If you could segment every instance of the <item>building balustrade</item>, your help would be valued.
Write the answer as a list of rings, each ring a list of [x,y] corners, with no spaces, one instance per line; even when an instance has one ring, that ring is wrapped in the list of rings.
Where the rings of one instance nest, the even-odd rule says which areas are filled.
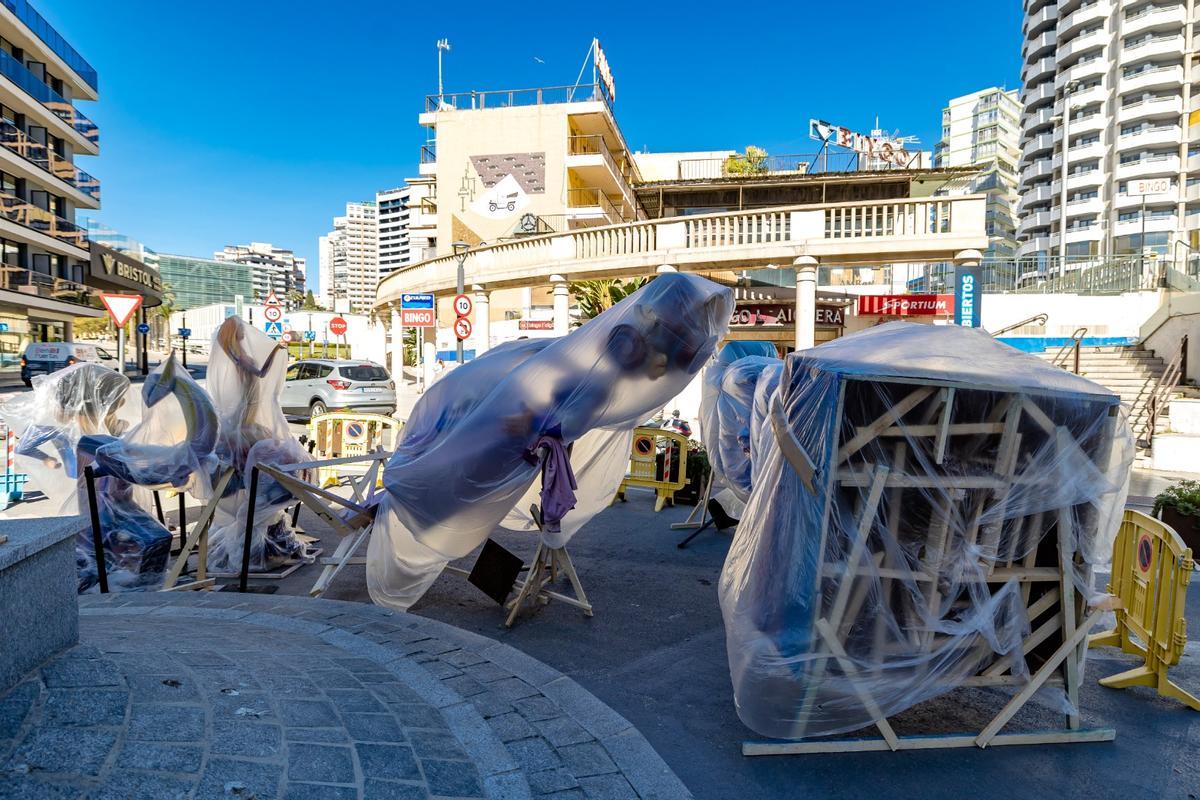
[[[70,185],[97,201],[100,201],[100,187],[97,179],[76,167],[72,162],[60,156],[44,144],[31,139],[25,132],[6,120],[0,120],[0,144],[48,173]]]

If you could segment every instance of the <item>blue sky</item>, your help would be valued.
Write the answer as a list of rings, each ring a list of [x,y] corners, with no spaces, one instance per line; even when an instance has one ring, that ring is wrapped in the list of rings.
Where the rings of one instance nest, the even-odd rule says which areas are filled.
[[[348,200],[366,199],[414,174],[423,133],[416,120],[426,94],[437,92],[436,39],[447,36],[454,49],[444,58],[446,92],[573,84],[593,35],[600,37],[617,81],[616,114],[631,148],[655,151],[763,147],[774,154],[811,152],[806,123],[812,116],[867,131],[878,116],[883,127],[918,136],[930,149],[940,133],[940,110],[949,98],[991,85],[1019,86],[1021,10],[1017,0],[821,3],[606,2],[574,5],[482,2],[424,3],[372,0],[354,3],[265,0],[178,2],[159,0],[35,0],[36,6],[100,73],[101,101],[82,107],[101,127],[101,156],[81,159],[81,166],[102,180],[103,206],[96,218],[160,251],[209,256],[224,244],[267,240],[308,257],[311,282],[316,272],[316,242]]]

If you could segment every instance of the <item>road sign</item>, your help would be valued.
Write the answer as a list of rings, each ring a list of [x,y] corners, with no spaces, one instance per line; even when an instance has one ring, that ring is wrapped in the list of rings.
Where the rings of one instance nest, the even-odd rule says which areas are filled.
[[[343,431],[344,439],[348,442],[352,442],[356,443],[362,440],[366,433],[366,426],[361,422],[349,422],[344,426]]]
[[[281,323],[273,321],[269,321],[264,324],[264,330],[269,337],[276,338],[282,336],[283,334]]]
[[[316,337],[316,332],[312,330],[305,330],[303,333],[305,340],[311,341],[315,341]]]
[[[412,327],[427,328],[434,327],[435,321],[435,311],[431,308],[402,308],[400,320],[401,326],[406,327]]]
[[[403,293],[401,299],[401,309],[434,309],[434,295],[431,293]]]
[[[471,336],[472,326],[469,320],[464,317],[459,317],[454,324],[454,331],[458,340],[465,340]]]
[[[281,305],[280,301],[274,291],[275,290],[270,290],[265,301],[264,300],[264,305],[269,306],[277,306]]]
[[[142,322],[138,324],[136,328],[137,332],[144,335],[150,333],[150,324]]]
[[[454,310],[459,317],[466,317],[472,312],[473,306],[471,299],[466,294],[460,294],[455,296],[453,303]]]
[[[348,324],[346,320],[340,316],[330,319],[329,324],[328,323],[330,333],[340,336],[346,334],[348,328]]]
[[[184,338],[190,337],[192,332],[190,328],[182,327],[178,329],[178,335]]]
[[[266,305],[263,313],[266,320],[272,322],[278,322],[282,317],[282,309],[277,305]]]
[[[141,305],[143,298],[139,295],[113,294],[101,293],[100,298],[108,311],[117,328],[122,328],[129,320]]]
[[[4,323],[0,322],[0,333],[9,331],[9,323]]]

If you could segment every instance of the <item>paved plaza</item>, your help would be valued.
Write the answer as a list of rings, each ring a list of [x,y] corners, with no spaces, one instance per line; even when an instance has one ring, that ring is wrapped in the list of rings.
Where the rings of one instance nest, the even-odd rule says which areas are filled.
[[[230,593],[94,595],[81,600],[81,644],[49,662],[0,700],[0,798],[147,798],[285,798],[289,800],[414,800],[418,798],[683,798],[690,794],[631,724],[561,673],[503,644],[430,620],[358,604]]]

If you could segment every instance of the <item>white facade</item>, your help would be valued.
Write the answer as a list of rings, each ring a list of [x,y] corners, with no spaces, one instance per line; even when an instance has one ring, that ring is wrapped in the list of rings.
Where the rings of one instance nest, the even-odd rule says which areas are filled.
[[[297,294],[302,297],[306,289],[305,273],[306,261],[303,257],[296,257],[292,250],[277,247],[270,243],[253,242],[247,245],[229,245],[214,253],[214,259],[218,261],[247,264],[252,267],[253,290],[255,299],[264,301],[270,292],[274,291],[286,308],[296,307],[301,303],[295,299]]]
[[[1196,107],[1192,90],[1192,32],[1187,18],[1189,2],[1173,0],[1070,0],[1057,4],[1043,0],[1026,0],[1023,42],[1020,200],[1018,234],[1020,255],[1058,256],[1063,245],[1068,258],[1133,255],[1149,249],[1168,255],[1177,239],[1195,246],[1200,220],[1199,163],[1191,171],[1189,112]],[[1060,236],[1060,210],[1063,197],[1063,128],[1068,129],[1065,243]],[[1067,92],[1073,109],[1066,123],[1061,118]],[[1164,190],[1145,197],[1145,218],[1140,187]],[[1161,178],[1158,186],[1138,182]]]
[[[346,215],[333,218],[333,231],[319,239],[322,267],[321,279],[324,304],[332,308],[339,308],[346,304],[353,313],[368,313],[374,304],[375,292],[379,279],[377,205],[372,201],[346,203]]]
[[[376,196],[378,220],[378,253],[380,276],[402,267],[436,256],[436,199],[432,195],[436,188],[434,181],[428,178],[410,178],[404,186],[379,192]]]
[[[336,314],[332,312],[291,310],[286,312],[280,321],[283,331],[315,331],[317,343],[327,342],[331,345],[344,340],[328,332],[329,321],[337,315],[346,320],[348,328],[344,339],[357,349],[352,351],[356,357],[370,358],[377,357],[363,352],[370,342],[378,338],[378,331],[371,326],[367,316],[359,314]],[[184,312],[176,312],[171,315],[170,329],[174,331],[186,325],[192,332],[189,343],[203,345],[209,343],[218,328],[226,318],[240,314],[241,318],[260,330],[265,330],[264,305],[244,303],[217,303],[190,309]]]
[[[934,167],[978,166],[981,172],[966,184],[949,190],[947,194],[966,194],[983,193],[988,195],[987,224],[990,243],[985,256],[991,258],[1013,258],[1017,244],[1015,239],[1019,148],[1019,119],[1021,108],[1016,91],[990,87],[951,100],[943,110],[941,138],[934,153]]]

